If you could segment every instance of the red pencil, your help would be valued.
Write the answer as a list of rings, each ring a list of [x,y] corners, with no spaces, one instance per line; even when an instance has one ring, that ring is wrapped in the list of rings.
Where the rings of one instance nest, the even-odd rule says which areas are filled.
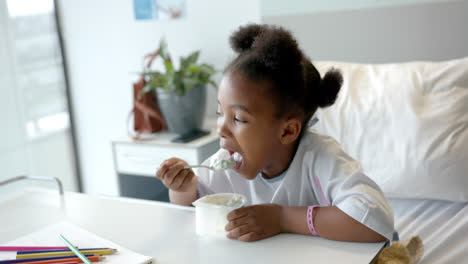
[[[77,264],[80,262],[73,261],[75,262],[71,261],[73,262],[60,262],[56,263],[46,262],[26,262],[29,264],[47,264],[51,263],[52,264]],[[22,262],[21,264],[23,264]]]
[[[80,263],[75,261],[73,262],[60,262],[54,263],[46,261],[47,262],[27,262],[27,264],[77,264]],[[21,264],[23,264],[22,262]]]
[[[63,249],[68,249],[68,247],[46,247],[28,246],[0,246],[0,251],[16,251],[35,250],[46,250]]]

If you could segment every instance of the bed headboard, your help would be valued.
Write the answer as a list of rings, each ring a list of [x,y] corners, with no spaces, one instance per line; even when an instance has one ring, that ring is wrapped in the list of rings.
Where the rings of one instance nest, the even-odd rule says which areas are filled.
[[[368,63],[383,63],[422,60],[438,61],[464,57],[468,56],[468,1],[448,1],[443,2],[353,10],[290,15],[282,16],[268,16],[262,17],[262,22],[281,25],[290,30],[298,40],[300,46],[309,57],[314,60],[329,60]]]

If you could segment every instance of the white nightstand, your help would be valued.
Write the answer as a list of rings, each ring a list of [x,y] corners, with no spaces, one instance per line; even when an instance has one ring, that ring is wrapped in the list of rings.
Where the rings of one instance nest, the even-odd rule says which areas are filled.
[[[171,157],[176,157],[184,160],[190,164],[200,164],[219,149],[219,138],[215,130],[214,121],[208,121],[205,129],[210,130],[210,134],[203,137],[187,143],[174,143],[170,141],[179,135],[167,133],[158,133],[155,139],[144,141],[135,141],[129,138],[125,138],[113,141],[112,146],[114,164],[119,180],[120,196],[164,201],[168,201],[167,190],[165,186],[155,177],[156,170],[161,162]]]

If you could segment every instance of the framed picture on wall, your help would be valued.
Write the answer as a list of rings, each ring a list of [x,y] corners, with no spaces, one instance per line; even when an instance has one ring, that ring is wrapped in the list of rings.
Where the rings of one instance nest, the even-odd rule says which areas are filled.
[[[186,10],[185,9],[185,0],[134,0],[134,12],[136,20],[164,20],[179,19],[185,17]]]

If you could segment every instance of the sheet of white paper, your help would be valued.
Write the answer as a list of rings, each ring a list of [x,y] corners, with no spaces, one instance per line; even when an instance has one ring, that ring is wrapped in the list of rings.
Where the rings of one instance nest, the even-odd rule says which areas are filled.
[[[66,222],[60,222],[19,238],[2,245],[3,246],[65,246],[63,242],[60,240],[59,235],[61,234],[74,245],[75,245],[81,248],[100,248],[104,247],[117,249],[117,253],[110,255],[106,255],[105,263],[114,264],[151,264],[155,263],[152,257],[145,256],[132,251],[96,235],[73,224]],[[16,252],[0,252],[0,260],[15,259]]]

